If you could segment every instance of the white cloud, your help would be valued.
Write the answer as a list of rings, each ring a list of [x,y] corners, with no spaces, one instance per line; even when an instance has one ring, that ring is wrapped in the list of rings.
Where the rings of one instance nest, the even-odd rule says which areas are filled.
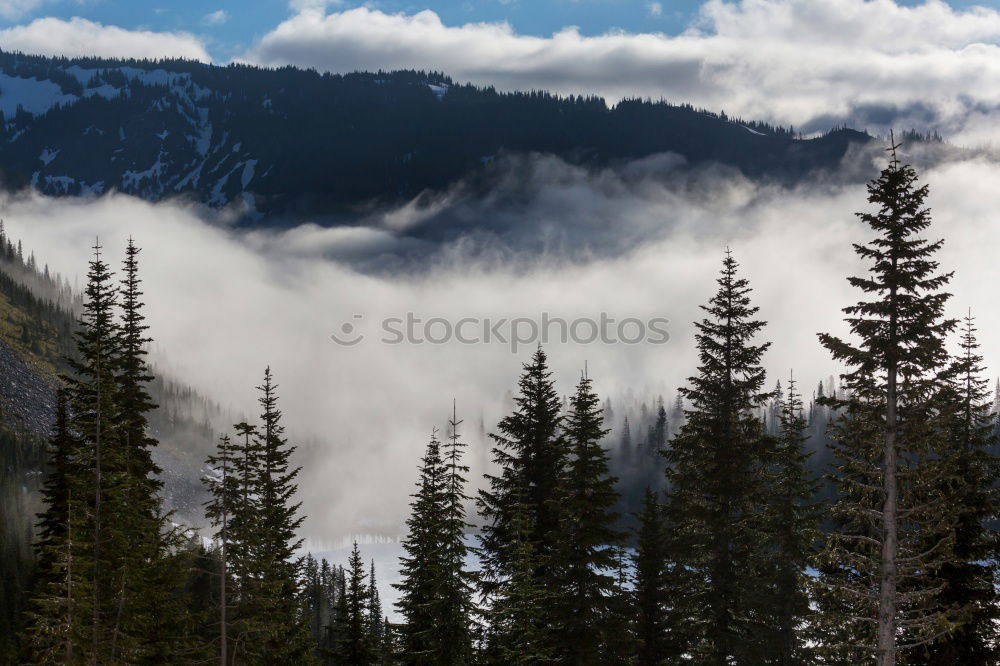
[[[202,24],[210,26],[216,26],[221,25],[227,22],[229,18],[228,14],[223,10],[220,9],[205,15],[202,20]]]
[[[0,17],[10,20],[17,19],[33,11],[40,6],[47,0],[0,0]]]
[[[539,187],[518,205],[520,224],[543,254],[524,253],[513,261],[482,260],[482,226],[446,248],[418,274],[363,275],[328,254],[399,240],[390,229],[300,227],[244,234],[200,217],[198,209],[171,203],[152,204],[119,194],[92,200],[27,196],[3,200],[6,228],[53,269],[82,279],[91,240],[99,234],[109,257],[116,257],[130,234],[144,247],[141,265],[156,363],[228,407],[254,414],[254,387],[266,362],[275,370],[290,437],[302,445],[298,460],[306,465],[299,483],[307,514],[304,534],[323,542],[369,525],[396,525],[405,512],[417,461],[432,425],[442,425],[454,396],[467,423],[474,477],[479,479],[487,443],[478,436],[480,417],[489,431],[501,416],[503,393],[514,386],[525,352],[513,356],[504,344],[383,345],[377,323],[384,316],[465,317],[538,317],[542,311],[571,320],[604,312],[616,317],[668,317],[671,341],[664,345],[549,344],[548,348],[561,392],[568,392],[585,360],[601,394],[617,402],[629,391],[672,394],[697,365],[692,320],[702,317],[698,307],[711,295],[723,248],[732,245],[768,325],[763,336],[775,343],[764,359],[772,382],[793,368],[805,386],[838,370],[815,338],[816,331],[845,332],[840,309],[860,297],[844,278],[862,270],[849,244],[870,235],[852,213],[867,206],[864,186],[811,182],[791,190],[756,186],[739,176],[712,178],[683,188],[653,177],[629,184],[610,172],[589,173],[547,157],[523,166]],[[986,161],[964,161],[928,169],[920,179],[930,185],[934,224],[928,235],[948,239],[940,258],[944,270],[957,269],[948,314],[960,317],[970,305],[978,315],[986,359],[994,374],[1000,365],[1000,312],[990,280],[1000,235],[995,219],[1000,205],[1000,166]],[[624,253],[573,260],[560,251],[558,229],[568,236],[638,238]],[[369,339],[354,348],[337,347],[329,336],[356,312]],[[483,216],[500,214],[487,200]]]
[[[661,2],[650,2],[647,6],[648,11],[651,16],[658,17],[662,15],[663,9]]]
[[[899,127],[934,127],[964,143],[999,140],[996,121],[1000,102],[1000,11],[980,8],[957,11],[939,0],[904,8],[889,0],[707,0],[694,27],[680,35],[611,33],[587,37],[571,27],[548,37],[523,36],[504,23],[473,23],[447,27],[432,10],[406,15],[361,8],[331,13],[313,7],[304,9],[269,32],[244,55],[245,60],[271,65],[294,64],[333,71],[415,68],[442,70],[458,79],[508,89],[544,88],[564,93],[598,93],[613,101],[630,96],[660,97],[810,130],[821,130],[843,121],[878,129],[891,123]]]
[[[211,58],[201,41],[193,35],[185,32],[158,32],[139,30],[127,30],[116,26],[106,25],[77,17],[66,20],[49,17],[34,20],[30,23],[0,30],[0,42],[5,50],[45,55],[150,58],[180,57],[210,62]]]

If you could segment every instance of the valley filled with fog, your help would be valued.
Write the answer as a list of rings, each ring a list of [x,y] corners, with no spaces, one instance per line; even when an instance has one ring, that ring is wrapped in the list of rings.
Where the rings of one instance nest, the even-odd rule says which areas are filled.
[[[295,461],[303,466],[299,491],[307,519],[300,531],[310,549],[326,550],[355,535],[399,536],[417,464],[432,428],[445,426],[454,398],[470,445],[473,483],[484,472],[488,434],[503,414],[521,368],[535,347],[532,341],[512,352],[511,343],[384,344],[379,322],[388,317],[540,319],[544,315],[566,319],[669,319],[666,344],[547,343],[559,391],[569,394],[585,363],[599,396],[617,407],[662,397],[669,402],[696,366],[693,321],[712,292],[725,248],[731,248],[768,323],[762,338],[775,342],[764,358],[769,387],[793,370],[805,390],[839,371],[816,340],[816,332],[845,333],[840,309],[856,300],[844,278],[860,270],[850,243],[867,241],[868,232],[853,213],[867,209],[864,185],[833,173],[794,187],[761,185],[724,169],[674,171],[675,157],[662,155],[612,170],[588,171],[545,156],[510,161],[510,177],[491,193],[466,194],[461,188],[358,217],[355,226],[321,227],[307,220],[278,230],[234,227],[233,215],[174,200],[154,204],[116,193],[97,198],[48,198],[32,193],[4,199],[2,214],[7,230],[53,269],[81,283],[95,237],[114,259],[131,235],[143,249],[141,261],[155,368],[223,406],[216,430],[256,413],[255,389],[269,364],[277,379],[288,434],[299,447]],[[948,315],[960,318],[970,306],[977,315],[986,361],[993,374],[1000,362],[1000,319],[991,282],[1000,232],[994,216],[1000,208],[1000,165],[986,158],[939,160],[919,173],[929,186],[933,221],[929,237],[945,237],[941,268],[956,271]],[[874,150],[850,155],[845,171],[876,171],[885,157]],[[365,338],[346,347],[330,338],[349,322]],[[191,442],[192,456],[203,456],[212,442]]]

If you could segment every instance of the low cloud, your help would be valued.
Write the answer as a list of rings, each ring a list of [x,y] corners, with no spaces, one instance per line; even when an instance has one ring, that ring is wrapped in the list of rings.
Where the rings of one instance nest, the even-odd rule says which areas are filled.
[[[194,35],[184,32],[159,32],[140,30],[129,30],[76,17],[66,20],[50,17],[36,19],[27,24],[0,30],[0,43],[6,51],[19,51],[32,54],[75,57],[95,56],[113,58],[184,58],[207,62],[211,59],[203,43]]]
[[[5,226],[53,269],[82,280],[90,245],[99,233],[109,258],[117,255],[130,234],[144,247],[141,263],[156,364],[238,412],[256,413],[254,389],[266,363],[275,371],[289,434],[300,444],[301,492],[308,518],[303,532],[318,548],[347,534],[397,530],[404,515],[418,460],[432,426],[443,426],[454,397],[466,422],[474,477],[482,473],[488,450],[481,429],[492,430],[504,409],[503,395],[514,387],[525,353],[511,354],[509,344],[382,344],[370,326],[387,317],[500,318],[554,316],[570,320],[600,316],[670,319],[668,344],[550,344],[548,348],[561,392],[568,393],[585,362],[601,396],[672,394],[696,368],[692,322],[714,289],[722,252],[731,246],[752,286],[773,347],[765,357],[770,383],[793,369],[804,385],[838,370],[814,337],[817,331],[844,333],[841,308],[858,299],[844,277],[862,271],[850,245],[871,235],[852,213],[866,207],[864,185],[824,180],[789,188],[759,186],[730,172],[706,172],[689,179],[670,177],[670,156],[632,165],[631,177],[608,171],[588,172],[545,157],[508,165],[537,185],[515,198],[498,192],[479,201],[453,192],[439,201],[430,217],[391,211],[359,221],[359,227],[329,229],[306,224],[283,230],[241,232],[219,223],[201,209],[171,202],[153,204],[117,194],[93,200],[28,196],[5,201]],[[930,184],[934,221],[930,234],[947,236],[941,266],[957,270],[949,313],[960,317],[970,305],[978,315],[987,363],[1000,368],[1000,316],[991,284],[982,277],[992,274],[1000,235],[994,212],[1000,208],[1000,165],[975,158],[925,169],[921,180]],[[444,237],[431,233],[443,214],[470,221],[463,231]],[[360,345],[342,346],[330,339],[347,322],[368,336]],[[415,252],[422,258],[417,269],[405,260]]]
[[[890,126],[935,129],[966,145],[997,141],[996,124],[1000,100],[1000,11],[978,7],[959,11],[938,0],[913,7],[900,6],[888,0],[742,0],[738,2],[707,1],[695,25],[681,35],[612,33],[587,37],[571,27],[545,38],[519,34],[507,23],[471,23],[459,26],[446,26],[433,11],[394,15],[366,7],[331,13],[307,6],[263,37],[242,58],[248,61],[271,65],[292,64],[336,72],[407,68],[440,70],[460,80],[511,90],[546,89],[566,94],[597,93],[612,101],[638,96],[686,102],[743,117],[768,120],[812,133],[842,122],[881,131]]]

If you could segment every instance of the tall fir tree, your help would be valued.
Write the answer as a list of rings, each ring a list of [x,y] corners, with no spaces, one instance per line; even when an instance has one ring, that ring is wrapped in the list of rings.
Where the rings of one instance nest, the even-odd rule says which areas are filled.
[[[145,319],[138,259],[140,250],[130,237],[126,248],[122,279],[118,288],[120,320],[115,361],[115,431],[113,440],[115,467],[109,469],[109,508],[113,510],[115,528],[109,532],[108,550],[117,553],[111,649],[111,659],[125,659],[138,663],[156,661],[166,654],[177,658],[191,650],[190,623],[185,604],[179,593],[187,556],[182,533],[170,523],[159,496],[162,485],[159,468],[152,460],[151,450],[158,443],[149,433],[148,414],[156,408],[147,388],[153,377],[146,360],[146,345],[151,341]]]
[[[47,475],[42,491],[43,512],[39,515],[38,536],[35,547],[37,557],[33,597],[27,615],[26,650],[32,664],[72,664],[81,663],[79,645],[83,643],[90,614],[86,604],[89,597],[89,581],[80,575],[80,565],[73,566],[81,550],[78,543],[83,513],[77,456],[81,453],[71,432],[65,391],[60,389],[57,395],[56,419],[50,440]]]
[[[436,428],[432,433],[421,462],[417,490],[410,505],[411,513],[406,522],[408,532],[402,543],[404,554],[400,559],[400,583],[394,585],[401,593],[396,606],[405,621],[402,629],[402,645],[404,662],[408,664],[434,664],[439,652],[436,618],[432,607],[442,574],[440,541],[444,483],[444,468]]]
[[[644,493],[641,511],[637,517],[636,545],[633,557],[634,583],[633,587],[636,643],[636,666],[656,666],[672,662],[678,658],[681,642],[677,636],[671,634],[668,613],[668,535],[663,509],[654,491],[647,486]]]
[[[954,609],[943,609],[928,603],[936,594],[932,573],[952,558],[953,538],[949,533],[946,507],[950,500],[941,481],[950,474],[940,414],[948,360],[944,339],[956,324],[943,316],[951,273],[940,273],[935,256],[944,242],[922,239],[932,220],[924,204],[929,188],[918,185],[914,168],[899,163],[896,143],[892,143],[890,163],[868,187],[868,201],[878,209],[858,215],[876,236],[867,243],[853,246],[859,257],[870,265],[867,275],[847,278],[866,298],[844,310],[854,341],[821,333],[820,342],[849,369],[841,377],[845,395],[825,402],[843,412],[832,433],[836,442],[838,498],[831,511],[836,523],[824,553],[824,620],[833,626],[827,642],[840,649],[842,659],[875,660],[881,666],[896,665],[899,651],[931,641],[950,630]],[[936,543],[927,545],[925,535],[941,535]]]
[[[807,569],[811,563],[820,534],[820,507],[816,500],[818,484],[809,471],[808,462],[810,454],[806,449],[808,424],[803,413],[803,405],[794,377],[790,375],[786,394],[778,383],[773,417],[776,440],[771,462],[767,492],[769,529],[772,539],[771,549],[764,552],[768,559],[762,565],[771,585],[772,600],[768,603],[773,612],[772,622],[762,629],[773,634],[770,641],[774,648],[767,661],[784,666],[812,664],[813,660],[803,630],[811,615]]]
[[[108,626],[111,616],[109,600],[115,595],[113,553],[108,550],[107,507],[109,477],[119,461],[112,455],[116,452],[111,446],[115,433],[114,425],[116,380],[114,374],[118,350],[118,326],[114,316],[117,303],[117,289],[113,282],[113,274],[101,255],[102,246],[97,241],[93,247],[94,256],[89,265],[83,309],[76,334],[77,358],[69,359],[72,374],[66,377],[68,407],[72,419],[70,427],[78,435],[80,443],[80,487],[86,519],[80,531],[80,543],[84,550],[76,559],[81,571],[90,577],[90,636],[79,643],[77,653],[86,661],[103,661],[109,658],[110,631]]]
[[[954,630],[906,656],[906,664],[940,666],[951,664],[985,665],[1000,662],[1000,598],[996,586],[1000,573],[996,557],[999,543],[994,524],[998,517],[1000,493],[995,481],[1000,475],[1000,463],[993,451],[998,439],[994,429],[994,417],[973,317],[970,312],[962,323],[959,355],[954,360],[945,408],[952,475],[946,478],[945,494],[952,500],[946,508],[952,513],[947,526],[953,534],[953,557],[936,571],[933,580],[939,588],[929,603],[933,608],[961,608]],[[934,536],[925,540],[934,545]]]
[[[682,650],[695,664],[762,664],[769,648],[760,630],[766,622],[766,585],[759,574],[769,538],[763,521],[764,479],[772,444],[756,414],[770,396],[762,391],[765,374],[760,362],[769,343],[753,344],[765,323],[755,318],[759,309],[751,304],[749,282],[737,275],[738,264],[728,250],[724,258],[717,293],[704,308],[708,316],[696,324],[700,366],[689,387],[679,390],[691,406],[686,421],[665,454],[670,487],[665,508],[670,527],[670,557],[676,564],[670,595],[676,600],[671,609],[671,626],[686,626],[689,636]]]
[[[482,661],[490,666],[534,666],[538,664],[559,663],[554,655],[548,623],[548,611],[551,600],[552,588],[546,586],[536,573],[545,566],[544,556],[532,541],[532,535],[536,533],[531,524],[533,511],[528,499],[529,493],[523,488],[513,488],[511,495],[510,536],[512,540],[506,552],[508,575],[503,578],[495,593],[493,601],[487,611],[489,626],[486,649]]]
[[[296,556],[301,544],[296,532],[305,518],[300,513],[301,504],[293,500],[298,489],[296,481],[301,468],[292,466],[291,457],[295,450],[285,437],[278,402],[277,385],[268,366],[259,387],[260,425],[255,431],[256,471],[253,492],[257,497],[255,523],[252,532],[252,574],[256,579],[255,599],[246,611],[246,629],[254,639],[261,663],[303,663],[309,660],[312,650],[309,638],[308,621],[301,609],[301,559]]]
[[[341,592],[342,616],[339,620],[335,663],[339,666],[369,666],[374,663],[375,658],[370,641],[368,615],[368,601],[369,593],[365,583],[366,579],[364,564],[356,540],[349,558],[345,584]]]
[[[488,600],[510,574],[513,554],[510,550],[514,543],[513,515],[517,506],[529,513],[522,523],[532,531],[526,540],[518,538],[520,549],[528,542],[537,551],[539,568],[534,574],[548,585],[552,585],[553,579],[549,566],[551,550],[558,541],[559,519],[558,493],[566,461],[565,445],[560,432],[562,404],[555,389],[545,352],[539,346],[529,363],[525,365],[519,383],[519,394],[514,397],[515,411],[498,422],[498,432],[489,434],[494,441],[493,458],[500,471],[498,476],[486,474],[487,488],[481,490],[477,502],[483,522],[481,533],[481,586],[484,597]],[[524,497],[518,502],[513,501],[515,493],[523,493]]]
[[[231,619],[228,615],[230,594],[228,589],[229,577],[229,559],[232,555],[232,534],[230,530],[230,520],[240,500],[240,479],[234,473],[237,451],[228,435],[224,435],[219,438],[216,452],[206,460],[210,474],[204,478],[212,497],[206,505],[206,517],[216,529],[214,536],[217,544],[220,563],[219,582],[218,645],[220,666],[227,666],[229,650],[229,630]]]
[[[459,421],[453,407],[447,444],[443,454],[435,430],[421,463],[420,475],[407,524],[409,532],[403,544],[406,555],[401,560],[402,583],[395,585],[401,592],[398,608],[406,620],[403,629],[404,663],[450,666],[470,662],[472,647],[472,616],[476,610],[473,600],[474,576],[464,568],[468,550],[464,540],[469,525],[465,517],[465,474],[469,470],[461,461],[465,445],[458,432]]]
[[[554,655],[560,663],[571,664],[607,663],[610,657],[607,647],[614,639],[605,632],[614,626],[610,616],[616,589],[616,549],[623,536],[614,528],[618,515],[614,508],[619,498],[615,485],[616,479],[609,474],[607,453],[600,444],[609,431],[603,427],[603,414],[590,378],[584,372],[570,401],[570,409],[563,422],[563,434],[569,453],[560,489],[561,523],[559,541],[553,553],[556,581],[550,613]]]
[[[466,504],[469,498],[465,491],[469,467],[463,463],[464,450],[467,446],[460,436],[459,427],[463,422],[457,418],[457,407],[455,401],[449,423],[449,435],[442,458],[442,480],[440,536],[440,576],[434,612],[437,618],[437,631],[441,647],[439,665],[454,666],[469,663],[472,657],[473,617],[477,611],[474,600],[476,576],[465,567],[469,549],[464,538],[471,527],[466,518]]]

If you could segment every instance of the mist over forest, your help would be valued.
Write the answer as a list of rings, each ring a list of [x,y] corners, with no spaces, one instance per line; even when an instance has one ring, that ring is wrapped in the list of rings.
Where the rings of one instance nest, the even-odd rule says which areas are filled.
[[[1000,317],[994,284],[1000,235],[1000,10],[959,0],[718,0],[464,3],[342,0],[246,0],[239,10],[210,4],[0,2],[0,664],[168,664],[376,666],[991,666],[1000,662]]]
[[[27,196],[6,199],[3,216],[10,234],[30,248],[45,248],[43,260],[79,286],[82,250],[99,237],[106,247],[120,247],[130,235],[143,245],[154,364],[226,409],[217,429],[253,409],[255,379],[265,363],[274,368],[304,467],[301,494],[309,517],[302,534],[318,544],[338,543],[354,534],[398,535],[406,511],[412,473],[428,430],[444,424],[453,397],[459,402],[485,457],[488,439],[532,343],[511,354],[510,344],[383,344],[380,323],[387,316],[540,318],[543,312],[567,319],[611,317],[668,318],[669,342],[661,345],[546,344],[561,389],[568,393],[585,362],[599,392],[615,406],[672,400],[696,365],[693,323],[711,290],[720,255],[731,247],[750,280],[773,346],[763,359],[771,385],[792,371],[808,386],[841,372],[815,340],[819,331],[843,331],[840,309],[851,302],[845,276],[859,269],[850,247],[865,231],[852,213],[865,209],[864,188],[833,175],[791,187],[762,185],[725,169],[673,174],[676,159],[666,154],[613,170],[588,171],[548,157],[512,159],[505,185],[484,197],[451,192],[369,215],[354,226],[326,228],[307,223],[280,230],[241,230],[226,226],[226,215],[181,202],[149,203],[119,194],[88,201]],[[953,316],[972,306],[984,330],[1000,324],[1000,315],[976,304],[989,303],[990,285],[977,277],[989,273],[999,232],[992,220],[1000,197],[989,184],[1000,175],[1000,165],[986,158],[942,162],[924,172],[937,229],[947,237],[941,265],[955,269]],[[357,347],[341,348],[329,337],[358,313],[367,339]],[[851,156],[844,169],[874,172],[885,156],[875,149]],[[1000,353],[992,337],[982,341],[989,368]]]

